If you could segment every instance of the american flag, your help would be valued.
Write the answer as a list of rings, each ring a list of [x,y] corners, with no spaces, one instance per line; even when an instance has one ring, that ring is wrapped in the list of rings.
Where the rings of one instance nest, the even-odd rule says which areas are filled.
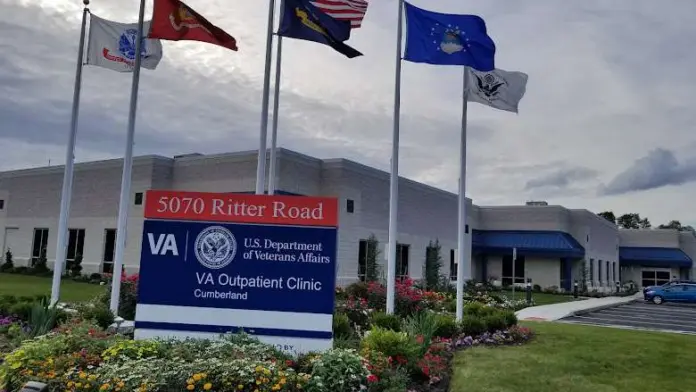
[[[351,28],[359,28],[367,10],[368,4],[367,0],[312,0],[310,3],[328,15],[338,20],[347,20],[351,22]]]

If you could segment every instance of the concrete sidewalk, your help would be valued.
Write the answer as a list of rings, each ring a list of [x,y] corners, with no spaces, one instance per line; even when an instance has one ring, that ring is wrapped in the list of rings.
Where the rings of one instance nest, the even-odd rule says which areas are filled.
[[[573,315],[579,312],[595,310],[610,307],[616,306],[641,299],[642,295],[639,293],[634,296],[624,297],[615,297],[593,298],[569,302],[530,307],[523,309],[515,313],[519,320],[554,321]]]

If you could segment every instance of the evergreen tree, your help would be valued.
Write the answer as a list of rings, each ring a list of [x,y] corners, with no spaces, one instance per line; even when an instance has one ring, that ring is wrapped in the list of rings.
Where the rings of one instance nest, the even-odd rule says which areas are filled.
[[[426,249],[426,258],[423,269],[423,274],[425,282],[426,288],[430,290],[435,289],[438,287],[440,280],[440,272],[442,268],[441,246],[437,238],[433,243],[432,239]]]
[[[379,280],[379,267],[378,263],[379,257],[379,243],[375,235],[371,234],[367,241],[366,257],[365,266],[365,281],[370,282],[374,282]]]

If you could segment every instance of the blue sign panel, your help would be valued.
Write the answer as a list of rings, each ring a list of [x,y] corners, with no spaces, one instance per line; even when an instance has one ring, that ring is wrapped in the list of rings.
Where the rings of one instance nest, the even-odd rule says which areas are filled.
[[[147,220],[144,224],[140,274],[142,283],[139,289],[138,304],[167,305],[315,313],[333,314],[336,268],[335,259],[337,235],[336,228],[301,227],[242,224],[227,224]]]

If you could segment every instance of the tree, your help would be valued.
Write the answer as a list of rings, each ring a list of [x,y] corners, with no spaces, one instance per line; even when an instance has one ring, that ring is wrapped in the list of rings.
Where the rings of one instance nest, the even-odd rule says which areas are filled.
[[[442,267],[441,246],[437,238],[434,242],[431,240],[426,248],[426,257],[423,269],[423,273],[426,289],[431,290],[435,289],[438,287],[440,280],[440,272]]]
[[[32,267],[33,271],[37,273],[44,273],[49,271],[49,270],[47,266],[47,250],[44,246],[41,250],[40,255],[36,261],[34,263]]]
[[[5,253],[5,258],[4,262],[0,267],[0,271],[8,271],[14,268],[13,261],[13,253],[12,253],[10,248],[9,247]]]
[[[374,282],[379,280],[379,267],[378,263],[379,257],[379,243],[375,235],[371,234],[367,240],[366,252],[365,271],[365,281],[370,282]]]
[[[628,213],[622,215],[617,218],[617,225],[625,229],[641,229],[650,228],[651,224],[647,218],[641,218],[639,213]]]
[[[689,225],[683,226],[679,220],[671,220],[670,222],[666,224],[662,224],[658,226],[658,229],[670,229],[674,230],[683,231],[696,232],[695,228]]]
[[[616,217],[613,211],[605,211],[597,214],[598,215],[604,218],[614,224],[616,224]]]

